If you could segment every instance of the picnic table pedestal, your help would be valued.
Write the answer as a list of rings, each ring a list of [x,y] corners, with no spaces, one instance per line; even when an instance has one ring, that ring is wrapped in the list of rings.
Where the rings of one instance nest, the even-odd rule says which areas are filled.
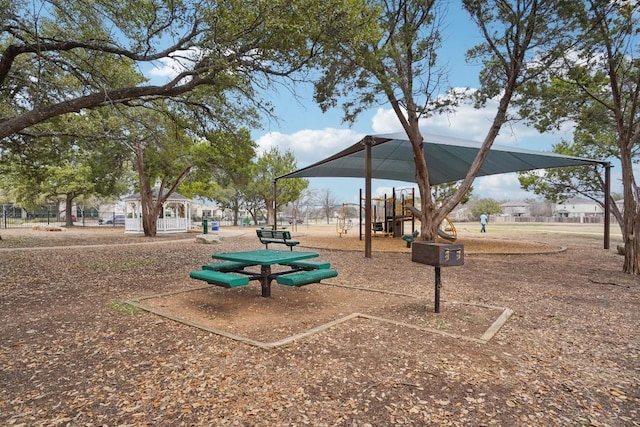
[[[318,257],[319,253],[311,252],[285,250],[287,251],[277,250],[256,250],[252,251],[247,251],[224,253],[213,254],[212,258],[222,260],[240,262],[249,265],[260,265],[260,273],[259,277],[255,272],[251,276],[251,280],[259,279],[261,284],[262,297],[271,297],[271,284],[272,280],[280,275],[299,271],[299,269],[294,269],[283,272],[272,273],[271,266]]]
[[[414,242],[412,244],[412,261],[423,264],[435,266],[435,296],[434,309],[435,313],[440,313],[440,308],[441,272],[441,267],[464,265],[464,245],[443,244],[430,242]]]
[[[261,293],[262,297],[271,297],[271,265],[261,265],[261,276],[262,274],[261,283]]]

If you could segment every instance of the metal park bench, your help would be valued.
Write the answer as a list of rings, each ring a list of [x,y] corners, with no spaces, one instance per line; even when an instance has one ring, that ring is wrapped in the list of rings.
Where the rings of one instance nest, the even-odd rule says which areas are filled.
[[[284,244],[292,250],[294,246],[300,245],[298,241],[290,240],[292,239],[291,235],[289,231],[281,230],[258,229],[256,230],[258,238],[259,238],[262,244],[264,244],[267,250],[269,244]]]

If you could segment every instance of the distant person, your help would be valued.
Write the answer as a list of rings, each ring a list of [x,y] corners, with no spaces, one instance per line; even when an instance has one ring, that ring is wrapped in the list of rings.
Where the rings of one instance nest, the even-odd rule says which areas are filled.
[[[481,232],[486,232],[486,226],[488,219],[487,215],[484,213],[483,212],[480,216]]]

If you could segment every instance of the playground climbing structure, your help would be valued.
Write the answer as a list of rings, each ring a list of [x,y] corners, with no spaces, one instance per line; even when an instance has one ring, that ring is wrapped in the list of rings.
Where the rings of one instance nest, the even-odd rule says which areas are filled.
[[[416,207],[415,188],[393,188],[391,197],[384,196],[372,199],[371,222],[374,235],[401,237],[406,234],[413,234],[416,229],[416,222],[421,216],[420,210]],[[353,221],[349,207],[358,205],[344,203],[338,216],[337,231],[340,236],[347,233],[353,226]],[[438,235],[443,239],[453,242],[457,240],[457,232],[454,225],[449,218],[445,218],[439,226]],[[363,237],[363,226],[365,222],[363,217],[365,210],[364,204],[367,200],[362,197],[362,190],[360,190],[359,218],[360,241]]]

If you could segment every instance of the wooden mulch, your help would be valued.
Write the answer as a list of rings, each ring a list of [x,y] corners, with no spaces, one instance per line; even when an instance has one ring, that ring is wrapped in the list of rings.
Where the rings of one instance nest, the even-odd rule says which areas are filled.
[[[197,244],[193,233],[156,239],[122,235],[122,230],[83,230],[52,232],[29,230],[3,230],[0,251],[0,425],[40,426],[63,425],[303,425],[324,426],[431,425],[640,426],[640,334],[640,284],[638,278],[621,274],[622,258],[612,250],[603,250],[599,239],[575,234],[520,233],[514,238],[483,237],[483,243],[499,250],[473,249],[474,234],[465,235],[465,265],[442,269],[442,314],[433,313],[433,268],[411,262],[399,239],[374,240],[374,257],[367,259],[360,250],[336,246],[337,235],[300,229],[295,234],[303,246],[316,248],[340,273],[326,284],[293,289],[274,285],[271,299],[262,298],[257,284],[238,289],[207,288],[185,293],[204,284],[187,278],[189,271],[211,261],[211,252],[260,248],[252,230],[232,232],[218,245]],[[125,302],[160,294],[177,296],[144,300],[160,309],[262,342],[273,342],[354,313],[366,314],[267,350],[131,307]],[[504,308],[513,309],[513,314],[489,341],[477,340]],[[528,247],[543,245],[528,253],[512,248],[523,244]],[[398,250],[377,248],[398,243]]]

